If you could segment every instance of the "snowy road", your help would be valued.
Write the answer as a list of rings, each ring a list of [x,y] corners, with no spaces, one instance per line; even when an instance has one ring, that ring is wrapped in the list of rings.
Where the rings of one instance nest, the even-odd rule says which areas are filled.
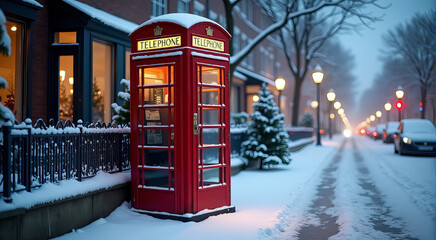
[[[435,158],[427,157],[403,156],[393,155],[393,145],[388,145],[362,137],[354,137],[343,142],[335,155],[321,173],[310,202],[300,214],[284,218],[273,228],[265,228],[263,237],[271,239],[380,239],[436,239],[435,228]],[[287,214],[293,210],[285,208],[283,213]]]
[[[246,170],[232,177],[232,204],[237,207],[235,213],[211,217],[199,223],[182,223],[177,221],[157,219],[130,211],[129,206],[126,202],[109,216],[64,236],[60,239],[223,239],[300,239],[305,240],[332,239],[356,240],[377,239],[413,239],[432,240],[436,239],[435,228],[435,199],[436,159],[429,157],[401,156],[393,154],[393,144],[383,144],[365,137],[355,137],[347,140],[337,136],[331,141],[324,139],[322,147],[308,146],[292,155],[293,160],[291,164],[261,171],[255,170]]]

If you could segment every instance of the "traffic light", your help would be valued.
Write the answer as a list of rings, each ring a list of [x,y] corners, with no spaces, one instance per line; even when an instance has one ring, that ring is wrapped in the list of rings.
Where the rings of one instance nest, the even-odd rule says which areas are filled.
[[[419,111],[423,111],[423,105],[421,101],[419,104]]]
[[[399,100],[396,104],[396,108],[399,110],[401,110],[403,106],[403,103],[400,101]]]

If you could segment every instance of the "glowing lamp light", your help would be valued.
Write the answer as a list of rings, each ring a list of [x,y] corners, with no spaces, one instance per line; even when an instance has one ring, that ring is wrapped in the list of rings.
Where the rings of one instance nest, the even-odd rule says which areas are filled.
[[[335,101],[334,100],[336,96],[336,95],[333,90],[334,89],[330,89],[328,93],[327,92],[327,97],[328,101],[333,102],[331,101]]]
[[[320,129],[319,132],[321,135],[324,134],[325,130],[324,132],[324,129]]]
[[[341,103],[338,101],[334,103],[334,108],[337,109],[341,108]]]
[[[334,119],[335,117],[335,116],[332,112],[330,115],[330,119]]]
[[[339,110],[338,108],[338,112],[340,115],[344,114],[344,110],[345,109],[341,108]]]
[[[396,104],[396,108],[400,110],[401,108],[402,110],[403,105],[401,101],[398,101]]]
[[[277,89],[277,90],[282,91],[280,90],[284,90],[286,83],[285,79],[281,78],[283,77],[278,77],[275,81],[275,85]]]
[[[254,102],[258,102],[259,100],[259,96],[258,95],[254,95],[252,98],[252,99]]]
[[[318,107],[318,101],[312,101],[311,103],[311,107],[315,109],[316,108]]]
[[[70,94],[73,94],[74,90],[73,92],[73,89],[70,89]]]
[[[347,129],[346,128],[343,132],[343,135],[347,138],[351,137],[352,133],[351,130]]]
[[[69,77],[69,81],[70,85],[73,85],[74,83],[74,78],[73,77]]]
[[[320,84],[323,80],[324,72],[323,74],[322,69],[318,64],[315,68],[315,69],[312,74],[312,77],[314,81],[316,84]]]
[[[65,76],[66,74],[65,70],[60,70],[59,73],[61,81],[64,81],[65,80]]]
[[[376,119],[374,115],[370,115],[370,119],[371,121],[375,121],[375,119]]]
[[[399,86],[396,91],[395,93],[398,99],[400,99],[404,97],[404,92],[401,86]]]
[[[381,111],[377,111],[376,113],[376,117],[380,118],[382,116],[382,112]]]
[[[12,26],[11,29],[11,31],[15,31],[13,32],[17,31],[17,27],[16,26]]]
[[[388,103],[385,103],[384,107],[386,111],[390,111],[392,107],[391,103],[387,102]]]

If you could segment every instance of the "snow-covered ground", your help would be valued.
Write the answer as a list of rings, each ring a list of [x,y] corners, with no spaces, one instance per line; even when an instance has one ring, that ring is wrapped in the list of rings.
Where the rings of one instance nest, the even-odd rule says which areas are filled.
[[[327,235],[331,239],[435,239],[435,174],[435,158],[393,155],[393,144],[386,144],[363,137],[354,137],[345,141],[342,137],[337,136],[332,140],[323,139],[323,147],[308,146],[292,155],[292,164],[262,171],[254,170],[246,170],[232,177],[232,204],[237,208],[235,213],[211,217],[199,223],[186,223],[170,220],[162,220],[130,211],[128,203],[124,203],[106,218],[98,220],[87,226],[60,237],[60,239],[117,239],[121,238],[132,239],[319,239],[305,237],[328,226],[333,229],[333,234]],[[322,203],[323,197],[329,198],[327,202]],[[334,221],[329,226],[327,221]]]
[[[127,239],[247,239],[257,239],[260,230],[276,223],[278,214],[282,211],[284,205],[291,202],[304,203],[303,194],[316,179],[319,172],[333,155],[339,142],[331,142],[322,147],[309,146],[291,155],[293,160],[289,166],[282,166],[262,171],[254,170],[246,170],[232,177],[232,204],[237,208],[235,213],[211,217],[199,223],[185,223],[169,220],[162,220],[130,211],[127,203],[123,204],[110,215],[72,233],[64,235],[59,239],[116,239],[120,238]]]

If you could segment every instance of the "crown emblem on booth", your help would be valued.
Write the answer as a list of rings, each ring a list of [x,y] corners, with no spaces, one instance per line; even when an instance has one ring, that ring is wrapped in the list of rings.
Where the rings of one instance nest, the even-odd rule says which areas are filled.
[[[213,29],[209,26],[210,27],[206,28],[206,34],[209,36],[213,36]]]
[[[162,34],[162,30],[164,29],[158,26],[155,27],[153,31],[154,31],[154,35],[157,36]]]

